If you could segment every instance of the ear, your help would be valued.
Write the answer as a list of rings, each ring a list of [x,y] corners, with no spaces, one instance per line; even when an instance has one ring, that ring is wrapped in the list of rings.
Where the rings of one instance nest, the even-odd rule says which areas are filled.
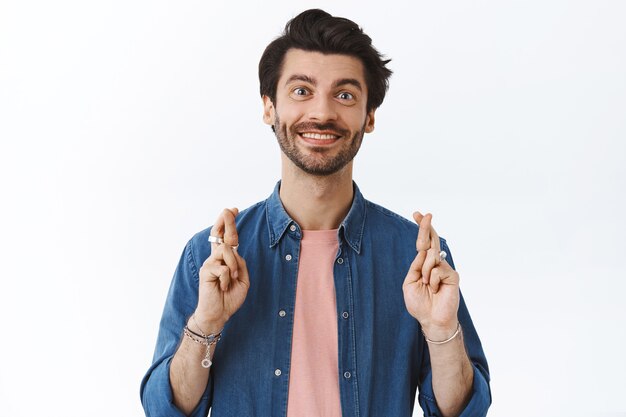
[[[365,131],[366,133],[370,133],[374,130],[375,120],[375,110],[377,109],[373,109],[369,111],[368,112],[366,116],[365,127]]]
[[[273,127],[275,119],[275,111],[274,104],[268,96],[265,95],[262,97],[263,101],[263,122],[269,125]]]

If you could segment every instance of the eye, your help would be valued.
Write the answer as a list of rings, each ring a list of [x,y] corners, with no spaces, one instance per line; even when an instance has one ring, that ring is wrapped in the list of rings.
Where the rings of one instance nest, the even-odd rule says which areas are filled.
[[[345,92],[341,92],[337,97],[343,100],[353,100],[354,98],[354,97],[351,93]]]
[[[307,89],[302,87],[298,87],[293,90],[293,94],[297,96],[305,96],[309,93]]]

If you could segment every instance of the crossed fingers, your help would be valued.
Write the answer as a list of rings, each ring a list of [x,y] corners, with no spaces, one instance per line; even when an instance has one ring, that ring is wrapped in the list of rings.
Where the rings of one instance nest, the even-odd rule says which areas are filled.
[[[235,218],[238,213],[238,209],[236,208],[224,209],[218,218],[211,230],[211,236],[222,238],[225,244],[234,247],[238,246],[238,235],[235,223]],[[215,249],[214,245],[211,249]]]
[[[418,253],[410,268],[417,273],[417,276],[421,278],[424,285],[430,285],[433,293],[437,293],[442,282],[450,279],[453,274],[453,270],[441,255],[440,239],[436,232],[432,226],[432,214],[423,215],[417,211],[413,215],[415,221],[420,225],[416,243],[416,248]]]
[[[212,248],[211,255],[205,262],[212,281],[219,280],[220,289],[227,292],[232,279],[238,279],[239,275],[239,267],[243,261],[237,252],[238,242],[238,235],[235,223],[235,218],[238,213],[238,208],[232,209],[224,209],[218,218],[211,230],[211,237],[223,239],[223,244],[214,242],[211,243]]]

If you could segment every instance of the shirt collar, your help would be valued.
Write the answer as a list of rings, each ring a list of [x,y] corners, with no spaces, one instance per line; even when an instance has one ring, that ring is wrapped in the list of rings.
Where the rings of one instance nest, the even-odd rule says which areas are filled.
[[[366,214],[366,202],[357,185],[353,182],[354,195],[351,207],[347,215],[341,223],[339,229],[338,233],[353,250],[360,253]],[[270,247],[272,247],[279,243],[289,226],[292,224],[299,226],[287,213],[284,208],[280,199],[279,193],[281,181],[278,181],[271,195],[266,201],[266,216],[268,224]]]

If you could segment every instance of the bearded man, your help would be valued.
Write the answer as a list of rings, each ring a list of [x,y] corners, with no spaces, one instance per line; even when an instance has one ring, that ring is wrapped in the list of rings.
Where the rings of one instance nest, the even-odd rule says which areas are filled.
[[[141,399],[147,416],[206,416],[211,409],[211,416],[410,417],[418,389],[420,405],[426,416],[483,416],[491,403],[488,368],[481,344],[459,289],[459,279],[446,241],[434,231],[431,214],[414,213],[415,223],[365,199],[352,179],[353,162],[365,134],[374,131],[376,109],[382,104],[391,72],[369,38],[354,22],[317,10],[307,10],[288,22],[283,34],[267,46],[259,65],[260,90],[264,109],[263,119],[274,131],[282,152],[282,176],[269,198],[244,210],[224,209],[213,226],[196,234],[186,245],[172,281],[161,322],[153,363],[142,382]]]

